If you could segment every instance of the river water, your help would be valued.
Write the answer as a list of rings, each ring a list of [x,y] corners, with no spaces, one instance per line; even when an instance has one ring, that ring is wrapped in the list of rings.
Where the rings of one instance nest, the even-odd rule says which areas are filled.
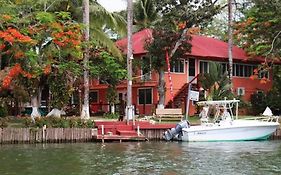
[[[130,175],[140,174],[147,175],[153,174],[170,175],[182,175],[186,174],[205,175],[241,175],[239,174],[260,175],[281,174],[281,141],[263,141],[261,142],[205,142],[191,143],[183,142],[142,142],[104,143],[91,143],[57,144],[15,145],[0,145],[0,174],[31,175],[85,175],[89,174]]]

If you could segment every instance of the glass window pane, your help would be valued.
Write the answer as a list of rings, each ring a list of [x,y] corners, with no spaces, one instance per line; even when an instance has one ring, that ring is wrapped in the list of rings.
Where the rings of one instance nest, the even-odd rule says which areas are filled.
[[[195,76],[195,59],[191,58],[189,60],[189,76]]]
[[[97,103],[98,101],[98,92],[97,91],[93,91],[89,93],[89,99],[90,103]]]
[[[146,89],[139,89],[139,104],[152,104],[152,89],[150,88]]]
[[[139,89],[139,104],[144,104],[145,100],[144,97],[145,99],[145,93],[144,89]]]

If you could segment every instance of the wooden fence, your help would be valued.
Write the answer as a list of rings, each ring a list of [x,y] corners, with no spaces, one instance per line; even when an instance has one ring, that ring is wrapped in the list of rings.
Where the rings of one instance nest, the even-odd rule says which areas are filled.
[[[5,128],[1,129],[0,127],[0,143],[50,143],[71,142],[85,142],[92,141],[93,136],[95,130],[91,128],[48,128],[44,129],[40,128],[41,129],[27,128]]]
[[[27,128],[0,128],[0,144],[7,143],[53,143],[76,142],[87,142],[94,141],[93,138],[97,133],[97,130],[92,128],[48,128],[44,129],[40,128],[41,129]],[[140,132],[149,140],[162,140],[163,132],[165,132],[165,129],[144,129]],[[281,127],[269,138],[272,140],[281,140]]]

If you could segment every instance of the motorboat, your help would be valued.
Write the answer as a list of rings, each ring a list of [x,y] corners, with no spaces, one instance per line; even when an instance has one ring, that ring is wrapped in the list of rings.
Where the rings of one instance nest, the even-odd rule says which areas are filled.
[[[249,118],[238,119],[238,106],[239,100],[233,100],[205,101],[197,102],[197,105],[202,107],[202,111],[199,115],[201,123],[200,125],[191,126],[188,120],[184,120],[177,124],[176,127],[168,130],[164,133],[163,138],[168,141],[171,140],[176,140],[192,142],[201,141],[240,141],[263,140],[268,139],[276,130],[279,126],[279,117],[275,116],[268,116]],[[212,113],[214,114],[212,120],[210,115]]]

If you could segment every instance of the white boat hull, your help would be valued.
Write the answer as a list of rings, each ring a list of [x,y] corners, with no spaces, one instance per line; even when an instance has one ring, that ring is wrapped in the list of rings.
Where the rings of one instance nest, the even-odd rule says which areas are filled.
[[[199,141],[236,141],[259,140],[263,140],[268,138],[279,127],[279,123],[275,122],[265,122],[253,120],[235,120],[230,123],[226,124],[215,124],[195,126],[191,126],[190,128],[182,128],[182,135],[179,139],[183,141],[188,141],[192,142]]]

